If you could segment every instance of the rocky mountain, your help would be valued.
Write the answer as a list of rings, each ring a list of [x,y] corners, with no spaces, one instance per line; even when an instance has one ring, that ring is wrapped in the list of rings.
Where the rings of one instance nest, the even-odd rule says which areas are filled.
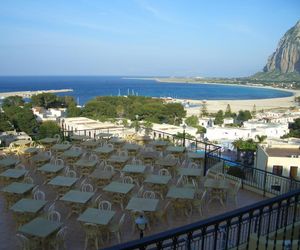
[[[284,74],[293,72],[300,73],[300,19],[296,24],[296,25],[289,29],[280,40],[275,52],[270,56],[266,65],[264,68],[264,72],[279,72]]]

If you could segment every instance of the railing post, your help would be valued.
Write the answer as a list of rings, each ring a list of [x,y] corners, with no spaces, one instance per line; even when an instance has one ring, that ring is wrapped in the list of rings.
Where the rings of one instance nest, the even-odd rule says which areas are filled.
[[[204,160],[204,172],[203,170],[204,173],[204,177],[206,175],[207,169],[207,144],[205,144],[205,148],[204,157],[205,155]]]
[[[266,188],[267,174],[268,173],[264,172],[264,177],[263,190],[263,196],[265,197],[266,192]]]

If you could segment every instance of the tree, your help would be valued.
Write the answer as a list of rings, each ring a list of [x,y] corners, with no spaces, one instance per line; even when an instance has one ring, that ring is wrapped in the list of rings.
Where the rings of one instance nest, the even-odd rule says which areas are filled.
[[[225,118],[229,118],[232,117],[232,113],[231,109],[230,104],[227,104],[227,105],[224,116]]]
[[[33,106],[43,107],[47,109],[59,106],[58,103],[58,99],[56,95],[52,93],[43,93],[35,95],[34,94],[31,98],[31,101]]]
[[[208,115],[207,105],[206,101],[202,101],[201,107],[200,116],[203,117]]]
[[[3,132],[13,130],[13,126],[10,123],[7,116],[3,113],[0,113],[0,132]]]
[[[14,106],[22,106],[24,105],[24,101],[22,97],[20,96],[11,96],[4,98],[4,99],[2,103],[2,107],[4,108]]]
[[[67,117],[77,117],[81,116],[82,112],[80,108],[76,107],[76,105],[72,104],[71,103],[67,109]]]
[[[264,142],[267,138],[267,137],[268,136],[264,135],[259,136],[261,135],[256,135],[255,138],[256,138],[258,143],[260,143]]]
[[[118,105],[116,108],[116,112],[119,118],[122,118],[124,114],[125,110],[124,112],[124,107],[122,105]]]
[[[189,117],[188,116],[185,120],[185,123],[189,126],[193,127],[197,127],[199,124],[199,120],[197,116],[193,115]]]
[[[39,134],[40,138],[51,137],[52,137],[56,134],[60,134],[61,130],[60,126],[55,122],[53,121],[46,121],[42,123],[39,129]]]
[[[248,120],[252,118],[252,116],[249,110],[244,110],[246,111],[240,110],[238,114],[237,119],[238,121],[243,122]]]
[[[224,121],[223,111],[221,110],[219,110],[216,115],[215,117],[214,124],[217,125],[222,125]]]
[[[146,121],[142,124],[145,129],[145,134],[148,135],[149,135],[151,130],[153,127],[153,123],[149,122],[150,121]]]
[[[199,134],[203,134],[207,132],[205,131],[207,131],[205,127],[199,125],[198,127],[197,125],[197,132],[195,133]]]
[[[254,103],[253,108],[251,112],[251,114],[254,118],[256,115],[256,111],[257,113],[256,109],[256,105]]]

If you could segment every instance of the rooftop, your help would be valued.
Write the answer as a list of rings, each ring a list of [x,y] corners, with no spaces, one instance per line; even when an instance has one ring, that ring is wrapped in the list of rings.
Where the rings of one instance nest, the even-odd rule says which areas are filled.
[[[290,158],[292,156],[296,155],[296,156],[300,155],[300,149],[298,148],[285,148],[281,147],[275,148],[276,147],[272,147],[270,148],[266,148],[266,153],[271,157],[286,157]]]

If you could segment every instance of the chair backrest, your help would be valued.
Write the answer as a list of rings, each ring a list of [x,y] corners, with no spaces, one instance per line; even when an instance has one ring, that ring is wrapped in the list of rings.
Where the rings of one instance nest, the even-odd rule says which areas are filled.
[[[217,173],[214,178],[217,180],[224,180],[225,179],[225,175],[222,173]]]
[[[76,178],[77,177],[77,173],[73,170],[70,170],[66,172],[66,176],[69,177]]]
[[[81,151],[81,147],[77,146],[73,146],[72,149],[76,151]]]
[[[199,166],[195,163],[193,162],[189,164],[188,167],[191,168],[199,168]]]
[[[38,189],[34,192],[33,197],[35,200],[45,200],[45,193],[42,191]]]
[[[113,149],[114,148],[113,144],[109,143],[105,145],[107,146],[106,147],[112,148]]]
[[[143,196],[143,198],[150,199],[155,199],[155,192],[151,191],[144,191]]]
[[[50,157],[52,156],[52,155],[51,151],[45,151],[45,154]]]
[[[64,163],[63,159],[57,158],[55,161],[55,165],[62,166],[64,165]]]
[[[84,183],[81,187],[81,191],[84,192],[93,192],[94,190],[93,186],[92,185],[88,183]]]
[[[170,176],[170,172],[166,169],[162,168],[164,169],[160,169],[158,173],[159,175],[164,176]]]
[[[114,167],[110,165],[106,165],[105,167],[104,165],[104,171],[113,172],[114,172]]]
[[[18,240],[18,241],[20,244],[21,249],[24,250],[29,250],[30,248],[30,240],[24,235],[20,233],[19,233],[17,234],[16,235],[16,236]]]
[[[134,182],[132,177],[130,176],[125,176],[122,178],[122,182],[125,183],[129,184],[133,184],[133,182]]]
[[[119,224],[119,228],[123,225],[125,221],[125,217],[126,215],[124,212],[119,221],[119,222],[118,226]]]
[[[89,160],[94,161],[98,161],[99,159],[97,155],[96,154],[92,154],[89,156]]]
[[[93,201],[94,206],[99,207],[99,204],[102,200],[103,202],[103,198],[101,193],[100,195],[99,195],[95,198],[94,203]]]
[[[241,187],[241,182],[242,184],[241,179],[240,179],[235,183],[234,188],[234,192],[237,193]]]
[[[101,200],[103,201],[100,201],[98,205],[98,209],[103,210],[111,210],[111,206],[112,206],[110,202],[105,200]]]
[[[122,156],[127,157],[128,155],[127,151],[123,150],[119,152],[119,156]]]
[[[137,197],[142,198],[143,196],[144,188],[143,184],[139,189],[137,193]]]
[[[58,211],[54,210],[51,211],[47,213],[49,214],[47,216],[48,220],[56,222],[60,222],[61,220],[61,215]]]
[[[68,141],[63,141],[62,144],[70,145],[70,142]]]
[[[55,209],[55,202],[53,202],[48,208],[48,212],[54,211]]]
[[[55,134],[54,136],[55,140],[56,138],[58,143],[59,142],[61,138],[59,134]]]
[[[170,154],[169,153],[166,157],[166,159],[173,160],[174,159],[175,160],[176,159],[174,155]]]
[[[16,169],[25,170],[26,169],[25,165],[21,164],[19,164],[15,167]]]
[[[62,227],[59,231],[58,231],[56,235],[56,239],[59,241],[65,240],[67,232],[67,226]]]
[[[29,184],[33,184],[34,183],[33,178],[29,176],[25,176],[24,180],[22,181],[25,183]]]
[[[143,164],[142,160],[134,158],[132,161],[132,164],[135,165],[142,165]]]

